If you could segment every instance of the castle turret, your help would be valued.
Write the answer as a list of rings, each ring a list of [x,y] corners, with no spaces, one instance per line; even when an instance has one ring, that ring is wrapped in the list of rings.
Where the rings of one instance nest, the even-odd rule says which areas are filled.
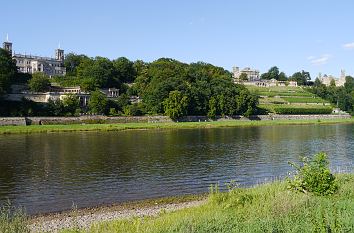
[[[60,45],[59,48],[55,50],[55,59],[63,62],[64,60],[64,50],[60,49]]]
[[[8,34],[5,42],[3,42],[3,49],[7,51],[12,55],[12,43],[9,41]]]

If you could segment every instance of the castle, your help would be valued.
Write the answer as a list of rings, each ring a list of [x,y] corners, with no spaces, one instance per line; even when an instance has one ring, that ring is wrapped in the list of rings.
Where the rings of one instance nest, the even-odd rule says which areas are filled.
[[[335,76],[329,75],[329,76],[325,74],[323,77],[321,73],[320,73],[317,78],[323,83],[321,84],[327,85],[325,86],[330,86],[333,81],[336,86],[344,86],[344,85],[346,81],[346,77],[345,70],[341,70],[341,76],[338,78],[333,77]]]
[[[12,44],[8,39],[8,35],[6,40],[3,44],[3,49],[9,52],[12,56],[12,57],[16,62],[17,67],[19,72],[32,74],[36,72],[41,72],[51,77],[56,76],[64,76],[66,73],[66,69],[64,65],[64,50],[59,48],[55,50],[55,58],[35,56],[23,54],[19,54],[13,53]]]

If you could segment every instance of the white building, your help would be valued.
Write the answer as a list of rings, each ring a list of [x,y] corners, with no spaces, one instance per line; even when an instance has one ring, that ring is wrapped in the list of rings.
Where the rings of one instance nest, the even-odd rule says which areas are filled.
[[[248,82],[259,81],[260,79],[260,74],[259,70],[252,69],[249,67],[245,67],[244,69],[240,70],[240,68],[236,66],[234,67],[233,68],[233,76],[234,80],[236,83],[239,82],[244,81],[239,79],[241,75],[243,73],[247,75]]]
[[[330,85],[332,81],[334,81],[336,86],[344,86],[344,85],[346,81],[345,76],[346,78],[345,70],[341,70],[341,74],[340,78],[337,78],[331,75],[326,75],[326,74],[322,76],[321,72],[317,78],[325,85],[328,86]]]
[[[51,77],[56,76],[64,76],[66,73],[66,69],[64,65],[64,50],[59,48],[55,50],[55,58],[44,57],[13,53],[12,43],[7,38],[7,42],[3,42],[3,49],[9,52],[12,56],[15,61],[19,72],[32,74],[36,72],[42,72],[46,74]]]

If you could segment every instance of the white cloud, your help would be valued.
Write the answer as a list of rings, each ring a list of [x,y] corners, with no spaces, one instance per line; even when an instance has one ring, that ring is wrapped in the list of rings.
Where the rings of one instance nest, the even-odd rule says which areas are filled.
[[[315,59],[315,56],[311,56],[307,57],[307,60],[311,60]]]
[[[348,49],[354,49],[354,42],[349,43],[343,44],[343,48]]]
[[[327,64],[329,60],[331,57],[331,55],[329,54],[326,54],[322,55],[318,57],[313,56],[309,56],[307,59],[309,60],[312,65],[322,65]]]

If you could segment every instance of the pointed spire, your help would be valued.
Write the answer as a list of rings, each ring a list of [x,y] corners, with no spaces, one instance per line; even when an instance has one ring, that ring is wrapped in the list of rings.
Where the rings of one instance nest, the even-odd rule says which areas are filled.
[[[6,42],[9,42],[9,36],[7,32],[6,38]]]
[[[59,41],[58,48],[59,49],[61,49],[61,45]]]

